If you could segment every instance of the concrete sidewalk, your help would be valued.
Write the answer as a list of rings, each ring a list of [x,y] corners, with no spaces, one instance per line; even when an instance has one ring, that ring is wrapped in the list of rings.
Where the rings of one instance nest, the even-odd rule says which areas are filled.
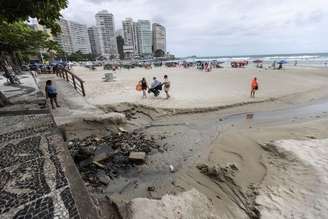
[[[10,98],[13,105],[6,107],[0,109],[0,218],[98,218],[97,213],[91,201],[87,191],[83,183],[49,110],[48,106],[44,105],[45,99],[35,86],[31,86],[25,82],[23,87],[19,86],[15,87],[15,95]],[[13,89],[3,89],[1,84],[1,89],[7,97],[10,92],[11,94]],[[26,74],[27,80],[35,80]]]

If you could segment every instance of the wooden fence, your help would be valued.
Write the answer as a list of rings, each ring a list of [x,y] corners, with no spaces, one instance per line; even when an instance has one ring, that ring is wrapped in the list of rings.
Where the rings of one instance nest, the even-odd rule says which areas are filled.
[[[60,69],[53,71],[55,72],[57,76],[62,78],[72,85],[77,92],[84,96],[86,96],[84,86],[84,81],[73,73],[65,69]]]

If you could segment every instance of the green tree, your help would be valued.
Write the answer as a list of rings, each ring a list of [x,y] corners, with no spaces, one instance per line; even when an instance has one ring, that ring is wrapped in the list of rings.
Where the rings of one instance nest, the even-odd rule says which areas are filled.
[[[84,54],[80,51],[78,51],[76,52],[71,54],[66,58],[70,61],[80,62],[83,61],[91,61],[95,60],[95,57],[91,54]]]
[[[60,28],[56,21],[61,17],[60,11],[66,8],[68,4],[68,0],[23,0],[25,1],[19,0],[1,0],[0,15],[0,20],[12,23],[19,21],[26,21],[30,18],[36,18],[40,24],[45,26],[51,29],[54,34],[60,31]]]
[[[164,57],[165,56],[165,52],[163,50],[159,49],[155,51],[154,54],[155,57]]]
[[[28,53],[33,52],[37,45],[51,50],[56,48],[55,43],[44,39],[45,36],[38,32],[31,32],[27,30],[27,26],[22,23],[26,21],[30,18],[36,18],[40,24],[51,29],[52,33],[54,34],[60,31],[60,28],[56,21],[61,17],[60,11],[67,7],[68,1],[69,0],[1,0],[0,13],[0,33],[1,37],[0,42],[0,68],[4,71],[8,71],[6,66],[9,64],[16,66],[14,62],[19,61],[21,57],[22,57]],[[0,91],[0,106],[8,105],[8,101]],[[13,59],[8,64],[7,56],[9,54]]]

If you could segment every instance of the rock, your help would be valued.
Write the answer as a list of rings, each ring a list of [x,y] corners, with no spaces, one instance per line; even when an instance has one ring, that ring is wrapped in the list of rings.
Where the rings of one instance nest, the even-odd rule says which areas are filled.
[[[254,114],[247,114],[246,117],[246,119],[253,119]]]
[[[100,147],[96,150],[93,160],[94,161],[98,162],[110,159],[113,155],[113,152],[109,146],[104,146]]]
[[[107,160],[112,156],[110,155],[106,152],[102,152],[100,153],[95,155],[93,159],[93,161],[98,162],[102,161]]]
[[[106,174],[104,171],[98,171],[97,173],[97,177],[102,184],[107,185],[110,183],[110,179]]]
[[[88,166],[94,161],[90,158],[85,160],[84,160],[79,163],[79,166],[83,168],[84,167]]]
[[[154,186],[150,186],[146,189],[149,191],[155,191],[155,187]]]
[[[237,171],[239,170],[236,164],[233,163],[228,165],[232,170]]]
[[[145,156],[146,156],[145,152],[130,152],[129,159],[130,160],[132,161],[143,162],[145,161]]]
[[[216,177],[218,174],[218,172],[215,167],[208,167],[208,170],[207,175],[210,176]]]

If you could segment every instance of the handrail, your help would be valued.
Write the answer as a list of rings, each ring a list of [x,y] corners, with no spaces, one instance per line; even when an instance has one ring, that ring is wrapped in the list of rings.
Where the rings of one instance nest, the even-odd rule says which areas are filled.
[[[56,69],[55,72],[57,76],[62,78],[72,85],[76,91],[84,96],[86,96],[85,90],[84,87],[84,81],[79,77],[73,73],[65,69]]]

